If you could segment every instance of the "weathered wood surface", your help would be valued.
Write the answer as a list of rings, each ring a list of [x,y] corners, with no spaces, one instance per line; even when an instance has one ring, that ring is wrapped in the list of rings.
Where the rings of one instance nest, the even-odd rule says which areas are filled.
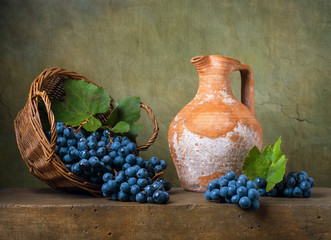
[[[29,189],[14,188],[10,189],[0,189],[0,239],[8,240],[13,239],[139,239],[280,239],[284,240],[291,239],[331,239],[331,188],[313,188],[313,197],[306,199],[264,198],[260,199],[261,207],[258,211],[246,211],[233,204],[221,204],[205,200],[202,193],[185,192],[181,189],[173,189],[170,193],[170,203],[165,205],[130,203],[117,202],[85,195],[63,193],[52,189]]]

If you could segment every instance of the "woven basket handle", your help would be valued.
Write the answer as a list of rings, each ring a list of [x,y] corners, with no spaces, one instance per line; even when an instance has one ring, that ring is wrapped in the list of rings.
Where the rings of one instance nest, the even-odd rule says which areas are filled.
[[[50,124],[51,128],[51,141],[50,145],[51,149],[50,155],[47,157],[47,161],[48,161],[52,158],[55,153],[56,142],[57,138],[55,120],[54,115],[52,111],[51,110],[51,102],[45,91],[39,92],[41,91],[36,91],[32,97],[31,96],[31,100],[35,98],[40,97],[43,101],[45,105],[46,111],[48,116],[48,120]]]
[[[155,141],[158,135],[159,129],[159,127],[157,121],[153,112],[151,108],[150,108],[146,105],[144,103],[140,103],[142,104],[140,105],[142,109],[146,110],[146,111],[149,115],[150,116],[154,126],[153,129],[153,134],[152,136],[146,144],[142,145],[137,148],[138,151],[146,151]]]

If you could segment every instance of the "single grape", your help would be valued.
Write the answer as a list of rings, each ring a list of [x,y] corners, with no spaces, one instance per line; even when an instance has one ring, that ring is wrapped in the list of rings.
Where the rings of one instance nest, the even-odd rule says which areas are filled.
[[[142,168],[138,170],[136,175],[137,175],[138,178],[147,178],[148,176],[148,171],[144,168]]]
[[[237,188],[237,195],[239,195],[239,197],[242,197],[247,195],[247,191],[248,192],[246,187],[242,186],[241,186]]]
[[[135,143],[131,142],[126,145],[126,146],[130,154],[131,153],[135,153],[137,149],[137,145]]]
[[[292,196],[293,188],[291,187],[286,187],[283,191],[284,196],[290,198],[294,197]]]
[[[81,170],[85,170],[89,168],[90,166],[89,161],[86,159],[81,159],[78,164],[79,164],[79,166]]]
[[[156,203],[163,204],[167,202],[167,193],[163,191],[159,190],[155,192],[154,191],[153,198],[153,199]]]
[[[134,167],[130,167],[125,170],[125,174],[129,177],[135,177],[136,175],[136,169]]]
[[[89,157],[89,151],[87,150],[81,150],[83,151],[79,151],[79,158],[82,159],[88,159]]]
[[[63,136],[67,138],[74,138],[74,134],[72,129],[68,127],[64,129],[63,132]]]
[[[140,156],[136,157],[136,164],[140,166],[141,167],[143,167],[144,160],[140,157],[138,157]]]
[[[254,200],[252,201],[251,202],[251,207],[249,207],[253,210],[256,210],[260,208],[260,204],[258,200]]]
[[[123,202],[129,201],[129,194],[125,193],[126,192],[119,191],[117,195],[118,199]]]
[[[108,181],[113,179],[113,174],[112,174],[108,172],[103,175],[103,180],[104,182],[108,182]]]
[[[240,199],[239,195],[233,195],[231,198],[231,202],[235,204],[238,204]]]
[[[120,184],[125,181],[126,177],[125,179],[125,175],[117,175],[115,178],[116,183]]]
[[[237,183],[236,181],[236,186],[239,187],[244,186],[245,187],[247,182],[246,181],[244,178],[245,177],[241,178],[238,178]]]
[[[231,196],[236,195],[237,189],[238,188],[234,185],[232,185],[228,187],[228,195]]]
[[[89,148],[86,142],[82,141],[81,141],[77,143],[77,148],[79,151],[88,150]]]
[[[132,154],[130,154],[126,156],[125,161],[131,165],[132,166],[136,164],[136,157]]]
[[[258,177],[255,179],[255,183],[257,187],[258,188],[265,188],[266,186],[266,180],[262,177]]]
[[[211,194],[210,190],[206,190],[204,193],[204,195],[205,199],[210,200],[211,200],[210,192]]]
[[[56,126],[56,132],[58,135],[62,135],[63,133],[64,128],[63,125],[60,125]]]
[[[304,191],[303,192],[303,197],[305,198],[309,198],[312,194],[312,190],[310,189],[312,188],[308,189]]]
[[[89,157],[97,157],[97,155],[95,151],[96,150],[89,150]]]
[[[61,136],[57,138],[56,144],[60,147],[65,147],[67,143],[67,139],[65,137]]]
[[[147,196],[148,197],[152,197],[153,193],[155,192],[155,188],[151,185],[149,185],[145,187],[145,192]]]
[[[220,187],[224,187],[228,186],[228,180],[226,179],[224,179],[220,181],[219,182]]]
[[[220,190],[216,188],[217,189],[213,189],[210,194],[210,196],[212,200],[216,200],[220,199]]]
[[[257,187],[255,182],[251,180],[249,180],[246,184],[246,188],[249,189],[256,189],[256,187]]]
[[[214,189],[219,188],[219,184],[217,179],[216,179],[212,181],[207,184],[207,188],[211,191]]]
[[[220,196],[224,198],[227,197],[228,197],[228,187],[221,187],[220,190]]]
[[[77,140],[73,138],[74,139],[68,139],[67,141],[67,145],[68,147],[72,146],[76,146],[77,142]]]
[[[239,203],[240,208],[244,208],[245,209],[249,208],[251,205],[251,200],[246,196],[244,196],[240,198]]]
[[[122,166],[124,163],[124,158],[121,156],[117,156],[116,158],[115,156],[114,163],[116,166]]]
[[[305,175],[303,174],[299,175],[298,173],[297,183],[301,183],[301,182],[309,180],[307,179],[309,178]]]
[[[135,195],[139,193],[140,191],[141,193],[141,190],[139,186],[135,184],[136,185],[132,185],[130,189],[130,193]]]
[[[122,145],[118,142],[114,142],[111,146],[111,150],[117,152],[121,146]]]
[[[96,152],[97,156],[101,158],[102,157],[106,155],[107,151],[106,147],[99,147]]]
[[[297,174],[299,178],[300,175],[304,175],[304,176],[308,177],[308,176],[307,172],[303,171],[299,171],[301,172],[297,172],[299,173]]]
[[[117,152],[118,155],[121,156],[126,157],[129,153],[128,149],[126,147],[123,147],[119,148],[119,150]]]
[[[124,171],[132,166],[128,163],[124,163],[123,167],[122,165],[122,170]]]
[[[142,188],[145,188],[148,184],[148,183],[147,179],[138,179],[137,181],[137,185]]]
[[[107,165],[107,164],[112,165],[113,164],[113,160],[112,159],[109,155],[106,155],[102,157],[101,160],[103,163]]]
[[[69,152],[69,148],[67,147],[60,147],[59,152],[60,156],[62,156],[62,157],[68,154]]]
[[[159,159],[156,157],[151,157],[149,160],[150,163],[154,166],[161,164],[160,163]]]
[[[136,195],[135,200],[139,203],[146,203],[147,202],[147,198],[145,194],[141,192],[140,192]]]
[[[300,188],[304,191],[305,191],[311,188],[311,186],[309,182],[307,181],[302,181],[299,186],[300,186]]]
[[[160,165],[161,165],[163,170],[165,170],[167,168],[167,164],[164,160],[160,160]]]
[[[239,176],[238,179],[239,180],[244,180],[245,182],[245,186],[248,180],[248,177],[245,175],[243,174]]]
[[[299,187],[294,187],[293,192],[292,191],[293,196],[298,198],[301,197],[302,197],[303,192],[301,188]],[[302,174],[301,176],[303,176]]]
[[[109,156],[113,159],[117,157],[117,152],[115,151],[111,151],[109,154]]]
[[[69,164],[73,162],[73,159],[69,156],[71,155],[67,154],[63,157],[62,161],[65,163]]]
[[[296,182],[295,178],[288,175],[285,179],[285,186],[288,187],[294,187],[296,183]]]
[[[310,183],[312,189],[313,186],[314,188],[315,183],[314,179],[310,177],[309,176],[307,181]]]
[[[161,165],[156,165],[155,168],[154,168],[156,173],[159,173],[163,171],[163,169]]]
[[[260,196],[259,192],[255,189],[249,189],[247,195],[252,201],[257,200],[258,200]]]
[[[230,171],[226,173],[225,176],[226,177],[228,181],[234,180],[235,178],[236,177],[234,172],[232,171]]]
[[[89,163],[91,167],[96,167],[100,165],[100,162],[98,158],[96,157],[92,157],[90,158],[89,159]]]

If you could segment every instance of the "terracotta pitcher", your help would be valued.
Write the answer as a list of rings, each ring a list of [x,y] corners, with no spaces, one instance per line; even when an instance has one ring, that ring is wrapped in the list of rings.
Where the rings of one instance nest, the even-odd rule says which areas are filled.
[[[196,191],[201,192],[206,190],[208,182],[223,175],[228,171],[233,170],[236,174],[240,174],[243,161],[250,149],[255,145],[261,150],[263,139],[261,126],[255,116],[254,97],[254,79],[252,70],[248,65],[242,64],[237,60],[232,58],[214,55],[207,56],[198,56],[191,59],[191,61],[198,71],[199,75],[199,87],[196,95],[191,102],[184,107],[176,116],[171,123],[168,134],[168,140],[171,153],[179,178],[184,189],[188,191]],[[230,74],[238,69],[241,74],[241,103],[236,99],[233,94],[230,87]]]

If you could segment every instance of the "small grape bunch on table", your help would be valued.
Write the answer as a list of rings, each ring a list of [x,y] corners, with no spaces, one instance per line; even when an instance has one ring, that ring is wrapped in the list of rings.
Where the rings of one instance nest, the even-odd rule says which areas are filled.
[[[214,179],[214,180],[208,183],[208,190],[203,194],[207,200],[212,200],[217,201],[221,203],[229,203],[238,204],[239,208],[257,210],[260,206],[259,200],[260,196],[259,192],[256,187],[263,186],[259,184],[266,184],[258,181],[259,186],[255,181],[249,180],[247,176],[243,174],[237,177],[233,171],[229,171],[218,179]]]
[[[276,184],[274,188],[273,188],[268,192],[266,192],[265,186],[262,186],[258,188],[258,192],[259,191],[261,196],[281,197],[294,198],[307,198],[311,197],[312,193],[312,188],[314,187],[315,183],[314,179],[308,176],[307,172],[303,171],[296,172],[292,171],[285,175],[284,174],[283,180]]]

